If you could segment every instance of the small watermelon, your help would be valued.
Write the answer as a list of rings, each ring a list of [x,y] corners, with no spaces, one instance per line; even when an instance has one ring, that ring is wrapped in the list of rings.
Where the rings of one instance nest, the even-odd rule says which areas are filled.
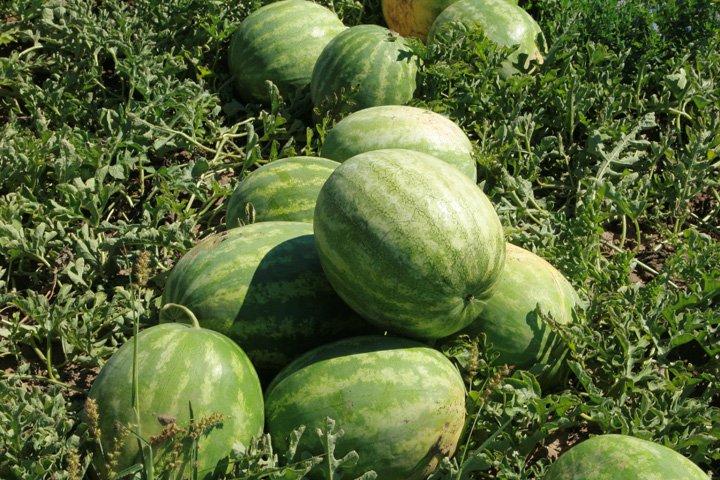
[[[328,282],[319,261],[312,225],[308,223],[272,221],[256,223],[208,236],[181,258],[170,273],[164,290],[161,322],[195,317],[203,327],[218,331],[232,338],[243,348],[264,377],[277,371],[305,351],[332,340],[369,332],[368,327],[339,298]]]
[[[566,324],[572,321],[572,309],[578,302],[578,295],[565,277],[548,262],[531,252],[508,243],[504,268],[490,298],[477,320],[461,333],[473,335],[484,333],[488,341],[499,355],[496,361],[499,365],[508,364],[523,368],[538,367],[544,371],[542,377],[546,385],[556,384],[561,380],[566,350],[560,339],[535,311],[538,304],[542,313],[551,316],[557,323]]]
[[[334,289],[354,310],[373,323],[401,334],[421,338],[441,338],[452,334],[469,325],[481,312],[503,267],[505,256],[505,244],[501,223],[491,203],[476,184],[455,168],[432,156],[414,151],[397,149],[372,151],[355,156],[341,164],[328,179],[318,197],[314,221],[315,235],[322,265]]]
[[[543,480],[710,480],[709,476],[688,459],[671,449],[656,443],[629,436],[612,434],[593,437],[575,446],[561,456],[549,469]]]
[[[509,76],[517,71],[513,65],[518,61],[520,55],[527,55],[523,68],[529,68],[531,62],[543,63],[543,58],[540,48],[535,41],[541,33],[541,29],[532,17],[521,7],[507,0],[459,0],[448,7],[440,14],[432,25],[428,37],[428,41],[432,42],[435,36],[446,29],[450,29],[460,24],[467,28],[480,28],[489,40],[500,46],[509,47],[517,45],[517,49],[502,66],[502,75]]]
[[[261,386],[257,374],[245,353],[230,339],[216,332],[185,324],[167,323],[145,329],[119,349],[104,366],[87,395],[96,402],[103,453],[98,450],[92,459],[98,472],[109,473],[106,455],[116,451],[115,474],[141,461],[136,432],[152,445],[154,462],[164,462],[173,456],[173,444],[182,446],[176,472],[177,478],[190,478],[192,471],[189,443],[178,429],[189,430],[192,415],[195,421],[214,418],[220,422],[198,437],[198,478],[210,478],[219,461],[230,454],[235,444],[249,445],[252,438],[262,433],[264,422],[264,410]],[[137,367],[139,410],[139,425],[136,421],[132,400],[134,342],[137,342]],[[172,429],[176,431],[174,437],[163,440]]]
[[[277,86],[281,94],[289,96],[306,88],[309,84],[314,65],[323,49],[332,39],[346,28],[334,12],[313,2],[304,0],[283,0],[263,6],[248,16],[233,35],[228,56],[229,69],[234,77],[237,91],[244,100],[263,102],[269,101],[266,81],[270,80]]]
[[[269,163],[252,172],[242,181],[229,200],[226,220],[228,229],[236,227],[246,218],[246,210],[250,204],[255,213],[255,221],[259,222],[279,220],[286,221],[312,222],[316,199],[321,187],[339,163],[324,158],[314,157],[290,157]]]
[[[427,36],[433,22],[442,11],[457,0],[382,0],[382,11],[388,27],[402,35],[408,37],[416,37],[424,40]]]
[[[379,149],[408,149],[430,154],[456,167],[474,181],[476,180],[476,163],[473,157],[473,147],[470,141],[460,127],[446,117],[428,110],[407,106],[379,106],[358,111],[348,116],[334,126],[327,134],[322,149],[322,154],[328,158],[341,162],[358,154]]]
[[[350,28],[335,37],[325,48],[320,55],[313,71],[311,85],[311,92],[314,105],[321,109],[329,108],[339,114],[379,105],[401,105],[411,100],[416,87],[415,79],[417,68],[415,57],[403,38],[385,28],[375,25],[359,25]]]
[[[338,439],[335,455],[339,459],[354,449],[360,457],[358,463],[346,471],[347,478],[355,478],[373,469],[381,480],[424,479],[434,470],[441,459],[454,453],[464,424],[465,414],[465,388],[459,373],[449,360],[439,352],[424,345],[406,339],[378,336],[368,336],[342,340],[316,349],[298,358],[277,376],[266,392],[267,425],[277,451],[286,451],[291,431],[302,425],[307,427],[297,450],[319,455],[326,453],[314,431],[325,426],[325,417],[331,417],[345,434]]]

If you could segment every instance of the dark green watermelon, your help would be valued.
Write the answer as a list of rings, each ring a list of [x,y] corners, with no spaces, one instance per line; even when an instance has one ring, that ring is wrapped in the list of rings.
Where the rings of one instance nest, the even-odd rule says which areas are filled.
[[[325,427],[326,416],[332,418],[345,433],[338,441],[335,455],[338,459],[353,450],[359,454],[359,462],[345,473],[351,479],[373,469],[382,480],[424,479],[434,470],[441,458],[454,454],[465,420],[465,388],[457,369],[443,354],[422,344],[405,339],[377,336],[350,338],[320,347],[300,357],[278,375],[266,392],[267,425],[277,451],[286,451],[291,431],[304,424],[307,429],[301,440],[299,452],[308,451],[317,455],[325,454],[314,429]]]
[[[327,281],[319,260],[311,224],[298,222],[260,222],[206,237],[178,261],[168,278],[163,296],[162,321],[172,321],[194,315],[203,327],[221,332],[233,339],[242,347],[262,374],[274,373],[305,351],[329,341],[370,331],[369,327],[343,303]]]

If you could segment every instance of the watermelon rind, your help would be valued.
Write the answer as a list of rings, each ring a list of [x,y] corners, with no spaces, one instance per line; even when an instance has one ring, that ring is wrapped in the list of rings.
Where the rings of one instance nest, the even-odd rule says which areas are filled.
[[[335,115],[341,115],[365,108],[382,105],[401,105],[411,101],[416,87],[417,60],[409,46],[403,38],[387,29],[377,25],[359,25],[347,29],[330,41],[320,55],[314,68],[310,86],[313,105],[322,112],[328,111]]]
[[[573,447],[561,456],[549,469],[543,480],[710,480],[709,476],[690,460],[670,448],[656,443],[626,435],[608,434],[593,437]]]
[[[457,168],[472,180],[476,180],[476,162],[473,156],[473,148],[472,144],[462,129],[445,116],[425,109],[407,106],[379,106],[361,110],[350,114],[335,125],[326,135],[322,148],[322,156],[341,162],[361,153],[382,149],[403,149],[414,150],[434,156]]]
[[[469,325],[481,312],[503,267],[506,250],[502,226],[493,206],[477,185],[455,168],[436,158],[420,152],[398,149],[372,151],[355,156],[340,165],[324,185],[318,197],[314,221],[316,242],[322,265],[330,282],[344,301],[365,318],[379,326],[400,334],[420,338],[441,338],[452,334]]]
[[[380,480],[424,479],[434,470],[441,459],[454,453],[464,424],[465,414],[465,387],[454,365],[441,353],[423,344],[405,339],[380,336],[367,336],[342,340],[316,349],[302,356],[282,371],[268,388],[266,394],[267,427],[277,451],[286,451],[291,431],[304,424],[307,432],[301,438],[297,451],[319,455],[325,452],[314,430],[325,427],[327,417],[335,419],[337,429],[345,433],[336,443],[335,457],[340,458],[354,450],[359,456],[358,463],[344,471],[348,478],[355,478],[367,471],[374,470]]]
[[[304,156],[298,156],[273,161],[255,170],[242,180],[228,201],[226,222],[227,228],[235,228],[247,220],[249,207],[254,213],[254,222],[277,221],[285,221],[312,222],[316,200],[321,187],[339,163],[325,158]]]
[[[235,342],[216,332],[185,324],[167,323],[145,329],[115,352],[99,373],[87,396],[96,402],[99,419],[100,440],[105,455],[115,453],[114,472],[118,472],[140,462],[142,458],[135,433],[152,444],[155,462],[170,454],[170,444],[166,441],[157,441],[166,426],[173,422],[179,429],[189,429],[191,416],[197,421],[215,415],[220,415],[219,424],[198,438],[198,478],[210,478],[218,463],[230,454],[234,445],[249,445],[253,437],[262,433],[264,422],[264,410],[261,386],[256,371],[247,356]],[[135,420],[132,399],[134,342],[137,342],[137,367],[139,410],[139,425]],[[175,471],[177,478],[190,478],[192,470],[190,453],[186,448]],[[92,460],[98,472],[109,473],[106,459],[98,448]]]
[[[282,0],[264,6],[252,13],[242,22],[232,38],[229,49],[228,60],[229,69],[234,78],[236,89],[241,98],[245,100],[266,103],[270,100],[267,81],[274,82],[282,96],[292,96],[308,88],[314,66],[324,47],[336,36],[346,28],[334,12],[316,3],[304,0]]]
[[[211,235],[202,240],[179,260],[168,277],[163,295],[163,308],[160,314],[161,321],[174,321],[184,313],[173,305],[181,305],[191,312],[203,327],[221,332],[236,341],[249,356],[263,377],[274,373],[302,353],[326,342],[371,331],[370,327],[346,306],[330,286],[319,261],[312,225],[308,223],[271,221],[252,224]]]

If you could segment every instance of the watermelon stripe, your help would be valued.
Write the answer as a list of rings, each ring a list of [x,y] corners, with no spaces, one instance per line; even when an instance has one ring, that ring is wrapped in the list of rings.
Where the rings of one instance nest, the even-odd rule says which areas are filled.
[[[491,204],[474,183],[455,169],[428,155],[407,150],[379,150],[358,155],[342,164],[331,176],[319,194],[314,223],[317,244],[324,270],[338,294],[355,310],[371,321],[407,335],[434,338],[450,335],[472,322],[482,309],[503,266],[505,247],[500,222]]]

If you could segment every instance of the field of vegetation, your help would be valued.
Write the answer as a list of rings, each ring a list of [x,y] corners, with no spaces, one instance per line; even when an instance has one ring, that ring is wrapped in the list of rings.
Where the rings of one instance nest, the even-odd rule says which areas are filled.
[[[621,433],[652,440],[678,451],[711,475],[720,473],[720,3],[709,0],[520,0],[542,28],[548,46],[544,63],[531,73],[502,79],[497,72],[508,51],[492,44],[479,32],[448,36],[429,46],[414,40],[411,46],[420,63],[413,105],[444,114],[461,126],[473,142],[481,187],[496,207],[508,241],[540,254],[558,268],[579,292],[583,305],[572,325],[552,325],[569,345],[569,380],[562,388],[543,389],[534,373],[492,363],[494,351],[480,340],[442,346],[463,375],[467,389],[467,424],[456,455],[443,461],[431,479],[541,479],[551,462],[574,444],[598,433]],[[96,479],[88,448],[94,432],[81,421],[87,392],[103,364],[135,331],[157,324],[163,286],[175,262],[204,236],[223,229],[228,196],[248,173],[272,160],[293,155],[317,155],[335,118],[320,111],[308,114],[306,101],[273,95],[269,106],[246,104],[236,98],[227,65],[228,42],[238,25],[262,1],[192,0],[4,0],[0,2],[0,442],[0,479]],[[335,462],[332,449],[344,439],[326,430],[327,457],[303,460],[301,452],[273,452],[267,437],[234,451],[227,479],[300,479],[312,464],[328,460],[328,480],[343,478],[343,458]],[[384,23],[378,0],[321,0],[347,24]],[[148,469],[140,469],[127,478],[148,478]]]

